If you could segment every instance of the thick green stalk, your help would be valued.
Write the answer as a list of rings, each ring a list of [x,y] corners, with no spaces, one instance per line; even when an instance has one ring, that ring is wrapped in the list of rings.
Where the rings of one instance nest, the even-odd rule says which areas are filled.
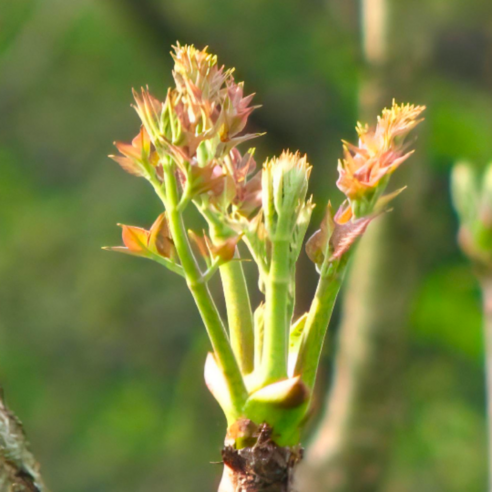
[[[421,268],[417,260],[421,250],[407,237],[412,225],[401,217],[401,210],[415,210],[412,194],[405,197],[409,201],[396,208],[395,212],[379,218],[371,224],[354,253],[340,313],[341,324],[337,336],[337,351],[333,366],[334,374],[329,395],[324,404],[326,411],[308,449],[304,467],[299,473],[299,491],[308,492],[315,490],[335,492],[373,492],[382,488],[394,442],[395,423],[399,420],[401,410],[402,366],[405,360],[405,321],[408,316],[409,301]],[[419,173],[415,178],[417,187],[422,177]]]
[[[172,236],[189,287],[208,333],[213,349],[227,382],[232,404],[236,413],[236,417],[240,416],[243,405],[247,397],[247,391],[224,326],[207,285],[204,281],[198,265],[191,249],[184,225],[181,212],[179,208],[179,198],[175,173],[175,168],[173,164],[168,163],[164,165],[165,195],[159,182],[152,181],[152,184],[165,206]]]
[[[236,358],[243,374],[250,374],[254,368],[254,329],[253,316],[249,294],[242,264],[238,261],[231,261],[219,267],[222,282],[227,313],[230,340]],[[213,241],[224,241],[230,236],[231,230],[225,226],[212,214],[198,205],[197,207],[209,223]],[[240,258],[237,250],[235,257]]]
[[[257,374],[259,374],[261,370],[261,366],[263,358],[264,329],[264,304],[262,303],[257,309],[254,314],[254,366],[257,371]]]
[[[227,313],[229,332],[232,348],[239,364],[241,370],[243,374],[248,374],[252,372],[254,368],[254,324],[249,295],[242,264],[237,261],[231,261],[219,267],[223,287]]]
[[[295,369],[294,374],[301,375],[304,382],[311,390],[314,386],[315,381],[323,344],[336,300],[338,294],[341,286],[346,268],[347,258],[342,258],[341,262],[330,263],[323,267],[314,298],[312,302],[303,332],[303,336]]]
[[[291,275],[289,268],[289,251],[291,239],[282,226],[282,220],[280,217],[277,231],[272,239],[272,253],[270,269],[267,277],[265,303],[264,332],[264,340],[261,378],[264,385],[287,377],[288,345],[289,323],[287,317],[289,301],[289,286]]]

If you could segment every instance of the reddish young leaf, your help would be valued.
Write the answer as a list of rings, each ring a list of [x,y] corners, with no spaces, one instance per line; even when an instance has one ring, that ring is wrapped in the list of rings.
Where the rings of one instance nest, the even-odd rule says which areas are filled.
[[[333,217],[333,213],[330,202],[329,202],[323,219],[320,226],[320,229],[313,234],[306,244],[306,252],[308,256],[316,265],[320,265],[324,260],[327,253],[328,244],[335,228],[335,223]]]
[[[135,161],[127,157],[111,155],[109,157],[119,164],[123,170],[135,176],[140,177],[144,175],[142,171],[141,166]]]
[[[166,258],[170,258],[174,255],[175,249],[169,228],[166,214],[164,212],[156,219],[149,232],[148,245],[149,249]]]
[[[151,141],[149,136],[143,124],[139,133],[132,141],[132,146],[136,149],[140,151],[140,156],[148,156],[151,151]]]
[[[133,139],[131,143],[117,142],[114,143],[118,150],[124,156],[118,156],[110,155],[109,157],[116,161],[124,170],[133,175],[140,177],[145,176],[143,165],[142,165],[145,160],[155,166],[157,164],[156,160],[157,156],[156,152],[152,152],[150,138],[144,127],[142,126],[138,135]]]
[[[141,157],[141,149],[135,147],[130,143],[120,142],[116,141],[118,142],[114,142],[114,144],[120,153],[127,157],[128,157],[132,159],[140,159]]]
[[[142,228],[120,224],[119,224],[122,228],[122,239],[125,246],[133,253],[143,254],[147,251],[148,247],[149,232]]]
[[[189,237],[196,246],[201,256],[208,262],[208,261],[210,257],[210,252],[207,246],[207,243],[205,239],[205,234],[204,232],[204,236],[200,236],[190,229],[188,232]]]
[[[219,258],[221,263],[225,263],[231,261],[234,257],[237,245],[242,236],[243,235],[237,235],[229,238],[217,244],[211,244],[207,237],[205,239],[214,258]]]
[[[370,222],[376,217],[374,216],[370,216],[368,217],[364,217],[353,222],[348,222],[344,224],[336,224],[333,234],[330,240],[333,248],[333,253],[329,260],[339,259],[344,253],[348,251],[353,244],[365,231]]]

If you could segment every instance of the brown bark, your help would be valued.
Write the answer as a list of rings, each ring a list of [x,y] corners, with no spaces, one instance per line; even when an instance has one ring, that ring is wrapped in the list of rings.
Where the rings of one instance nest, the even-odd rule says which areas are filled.
[[[293,485],[294,470],[302,457],[302,450],[301,446],[291,447],[280,447],[271,440],[271,429],[264,423],[260,428],[257,440],[253,446],[240,449],[228,444],[223,449],[222,454],[224,465],[224,472],[218,492],[294,492]]]
[[[21,423],[6,405],[3,396],[3,392],[0,387],[0,492],[34,492],[47,491],[40,474],[40,466],[32,454]]]
[[[6,457],[0,455],[0,492],[39,492],[40,490],[35,483],[34,478],[28,473],[22,469],[15,463],[4,458]]]

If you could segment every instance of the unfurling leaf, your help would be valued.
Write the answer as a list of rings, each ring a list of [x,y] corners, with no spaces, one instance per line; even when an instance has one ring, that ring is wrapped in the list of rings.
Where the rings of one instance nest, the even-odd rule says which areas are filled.
[[[256,403],[267,403],[273,406],[288,409],[298,407],[308,400],[310,394],[309,390],[301,380],[300,375],[292,378],[271,384],[260,389],[253,393],[248,400],[247,406]]]

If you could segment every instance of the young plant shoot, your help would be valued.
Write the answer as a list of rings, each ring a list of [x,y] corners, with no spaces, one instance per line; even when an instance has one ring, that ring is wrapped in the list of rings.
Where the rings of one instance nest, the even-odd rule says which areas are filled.
[[[374,128],[358,124],[358,145],[344,144],[337,185],[347,198],[335,213],[329,202],[319,230],[307,241],[306,251],[319,273],[317,290],[308,312],[294,321],[295,293],[295,270],[314,206],[312,197],[307,196],[311,167],[306,156],[285,150],[280,156],[268,159],[258,171],[253,148],[243,153],[237,146],[260,135],[244,133],[249,116],[257,106],[252,105],[253,95],[244,95],[244,83],[234,81],[233,72],[218,64],[217,57],[203,50],[177,44],[173,51],[175,87],[169,89],[164,101],[157,100],[146,88],[134,93],[136,111],[141,121],[141,129],[131,143],[115,143],[121,155],[111,156],[126,171],[148,181],[162,203],[163,210],[149,230],[122,224],[123,246],[107,249],[153,260],[184,278],[195,301],[211,342],[211,350],[205,361],[205,382],[227,418],[227,433],[223,452],[224,472],[220,492],[291,491],[294,466],[301,459],[300,431],[308,413],[324,338],[352,249],[372,220],[387,210],[388,204],[401,190],[384,195],[391,174],[411,155],[404,144],[404,138],[419,122],[423,107],[393,103],[391,109],[384,109]],[[265,300],[252,311],[238,243],[244,243],[258,269],[259,286]],[[226,322],[222,319],[208,286],[209,279],[220,274],[227,310]],[[205,233],[187,229],[185,218],[188,207],[195,207],[204,219]]]

